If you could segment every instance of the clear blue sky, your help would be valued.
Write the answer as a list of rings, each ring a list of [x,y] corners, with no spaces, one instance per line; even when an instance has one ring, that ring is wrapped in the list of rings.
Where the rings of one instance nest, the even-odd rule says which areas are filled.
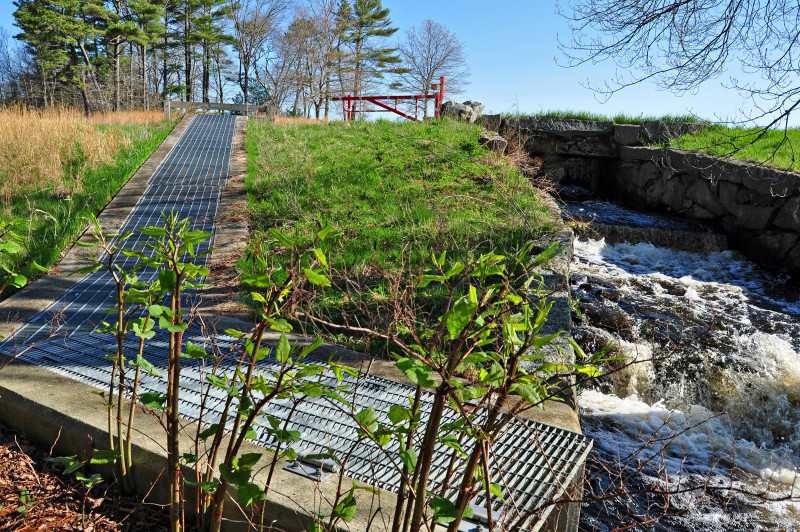
[[[599,83],[612,77],[615,71],[614,64],[587,65],[571,69],[558,66],[555,59],[560,53],[557,47],[557,37],[569,39],[569,31],[565,20],[555,13],[555,3],[550,1],[512,0],[490,2],[442,0],[438,1],[406,0],[383,0],[383,4],[390,9],[392,23],[399,28],[398,37],[407,28],[428,18],[445,25],[465,42],[472,75],[472,82],[466,93],[458,96],[459,100],[473,99],[486,103],[486,112],[535,112],[552,109],[589,111],[609,115],[621,112],[630,115],[695,114],[710,119],[737,116],[744,102],[737,93],[722,87],[728,76],[707,82],[697,94],[676,95],[659,89],[650,83],[628,88],[615,95],[607,103],[600,103],[592,91],[581,86],[587,82]],[[13,6],[10,0],[0,0],[0,23],[13,35],[18,31],[13,25]]]

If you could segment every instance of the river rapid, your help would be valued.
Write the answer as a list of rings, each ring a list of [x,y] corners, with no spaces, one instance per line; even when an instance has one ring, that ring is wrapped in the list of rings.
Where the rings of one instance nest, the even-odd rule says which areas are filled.
[[[630,530],[800,530],[800,339],[800,298],[797,278],[766,270],[733,251],[721,249],[724,237],[698,224],[643,214],[608,203],[590,200],[568,202],[563,209],[569,219],[581,221],[582,234],[575,242],[571,281],[576,305],[574,335],[588,353],[604,348],[625,358],[606,367],[611,374],[602,381],[579,390],[580,415],[584,432],[595,441],[589,465],[586,498],[598,500],[583,507],[581,530],[611,530],[626,527]],[[671,248],[638,240],[641,228],[664,230]],[[617,229],[595,233],[591,228],[611,225]]]

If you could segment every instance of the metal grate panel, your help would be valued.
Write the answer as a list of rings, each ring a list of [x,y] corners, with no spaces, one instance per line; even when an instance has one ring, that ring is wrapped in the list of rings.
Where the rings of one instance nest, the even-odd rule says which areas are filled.
[[[171,209],[192,220],[194,228],[212,232],[221,190],[228,176],[235,116],[198,115],[151,179],[144,194],[127,219],[122,230],[135,232],[125,246],[138,248],[148,238],[135,230],[150,225],[161,225],[161,212]],[[93,333],[94,328],[107,317],[106,310],[112,303],[113,280],[102,270],[85,277],[54,304],[16,334],[17,343],[44,339],[50,331],[48,323],[57,312],[63,320],[57,331],[59,336],[45,340],[23,355],[21,359],[94,386],[105,388],[111,375],[111,366],[106,357],[116,351],[111,337]],[[524,420],[511,420],[505,435],[494,446],[492,482],[501,485],[505,501],[515,501],[517,511],[532,511],[563,493],[591,447],[591,443],[582,435]],[[301,441],[295,447],[301,457],[325,452],[330,448],[340,455],[352,451],[344,470],[348,476],[383,489],[397,491],[400,479],[396,441],[382,449],[369,442],[359,442],[355,424],[349,414],[322,397],[304,399],[293,415],[288,427],[301,433]],[[375,409],[382,423],[388,423],[389,408],[396,404],[407,404],[415,389],[410,386],[368,375],[357,378],[346,375],[345,380],[351,389],[343,394],[357,411],[370,407]],[[199,419],[201,391],[207,393],[206,420],[220,416],[225,398],[223,391],[204,385],[204,367],[188,360],[181,378],[181,411],[184,417],[194,421]],[[237,340],[224,334],[205,338],[196,328],[187,331],[186,340],[220,353],[231,349]],[[168,335],[159,330],[147,346],[146,358],[166,374]],[[431,491],[439,491],[452,450],[441,444],[437,448],[431,474]],[[166,392],[166,382],[163,378],[143,376],[140,386],[140,392]],[[292,404],[285,400],[269,403],[267,413],[285,421],[292,409]],[[523,519],[522,529],[530,529],[550,512],[553,506]],[[485,520],[485,494],[480,494],[474,503],[476,520]],[[136,337],[124,342],[126,357],[135,359],[138,346]],[[498,499],[491,502],[495,519],[512,509]],[[430,412],[433,396],[425,394],[422,401],[423,414]],[[258,433],[258,442],[266,446],[274,444],[265,432]],[[276,369],[277,365],[269,357],[262,362],[262,370]],[[141,280],[152,279],[156,272],[148,268],[140,273]],[[15,340],[11,339],[0,345],[0,351],[10,352]],[[447,411],[444,422],[456,421],[456,413]],[[337,380],[331,371],[323,374],[331,385]],[[134,258],[120,259],[122,267],[132,266]],[[212,243],[208,241],[200,251],[205,251]]]

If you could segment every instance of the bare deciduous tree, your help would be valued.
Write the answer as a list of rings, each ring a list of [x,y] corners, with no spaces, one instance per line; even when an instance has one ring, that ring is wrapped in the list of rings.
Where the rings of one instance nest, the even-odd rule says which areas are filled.
[[[428,93],[441,76],[446,77],[446,92],[454,94],[462,93],[469,82],[470,71],[466,59],[463,42],[445,26],[426,18],[419,27],[413,26],[406,31],[405,38],[399,45],[399,50],[404,66],[408,71],[399,75],[402,84],[421,93]],[[426,99],[424,111],[425,118],[428,112]]]
[[[739,91],[752,102],[753,110],[747,112],[748,119],[768,123],[768,128],[785,124],[789,116],[800,104],[800,86],[797,75],[800,65],[797,43],[800,38],[800,3],[787,0],[638,0],[623,2],[616,0],[571,0],[568,7],[560,7],[559,12],[570,21],[572,41],[560,45],[571,66],[607,60],[613,60],[619,68],[617,75],[595,90],[607,97],[625,87],[650,80],[674,92],[682,93],[696,89],[705,82],[723,75],[730,66],[739,66],[744,72],[760,76],[760,81],[743,82],[731,77],[730,87]]]
[[[239,81],[243,94],[245,103],[249,102],[249,86],[250,76],[261,50],[267,42],[278,30],[280,21],[290,6],[290,0],[239,0],[230,9],[234,42],[234,47],[238,55],[239,63]]]

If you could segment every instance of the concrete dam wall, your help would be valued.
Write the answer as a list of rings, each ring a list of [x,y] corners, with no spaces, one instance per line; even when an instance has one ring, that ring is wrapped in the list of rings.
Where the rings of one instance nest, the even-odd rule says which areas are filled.
[[[800,269],[800,174],[762,166],[755,163],[666,148],[646,146],[696,131],[705,126],[690,123],[646,122],[642,125],[613,124],[609,122],[567,119],[536,118],[502,119],[498,115],[485,117],[484,126],[506,137],[523,142],[525,150],[540,161],[541,171],[557,183],[574,183],[617,199],[645,207],[715,223],[725,231],[734,246],[753,258],[798,273]]]

